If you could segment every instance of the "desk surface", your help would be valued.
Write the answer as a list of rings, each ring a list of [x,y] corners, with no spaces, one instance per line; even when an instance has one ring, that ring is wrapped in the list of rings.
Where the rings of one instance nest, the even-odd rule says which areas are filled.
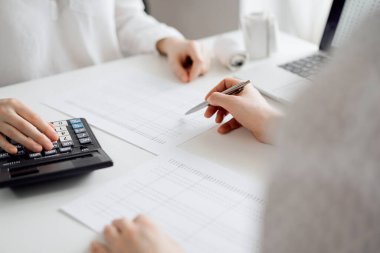
[[[61,213],[58,209],[64,204],[100,186],[108,181],[128,173],[137,166],[154,157],[153,155],[128,143],[107,134],[98,129],[94,128],[94,132],[105,151],[112,157],[115,165],[111,168],[96,171],[87,175],[46,183],[40,185],[13,190],[5,188],[0,190],[0,252],[4,253],[23,252],[87,252],[89,244],[97,235],[92,231]],[[48,97],[55,97],[59,100],[59,91],[73,89],[80,84],[91,88],[91,81],[109,75],[116,75],[131,66],[139,66],[146,71],[167,79],[176,80],[164,58],[153,55],[141,55],[42,79],[0,88],[0,98],[12,97],[20,99],[30,106],[45,119],[51,121],[64,119],[69,117],[40,103]],[[180,145],[179,148],[235,170],[258,181],[264,182],[268,174],[268,164],[274,154],[274,147],[258,143],[247,130],[240,129],[224,136],[218,135],[215,127]],[[244,67],[249,68],[262,63],[272,62],[277,63],[284,62],[295,56],[303,56],[317,50],[316,46],[287,35],[281,33],[279,52],[271,58],[250,63]],[[196,89],[206,92],[225,76],[233,76],[233,73],[227,70],[214,60],[210,72],[205,76],[190,84]],[[208,46],[212,45],[213,38],[209,38],[203,41]],[[233,36],[241,37],[241,33],[233,32]]]

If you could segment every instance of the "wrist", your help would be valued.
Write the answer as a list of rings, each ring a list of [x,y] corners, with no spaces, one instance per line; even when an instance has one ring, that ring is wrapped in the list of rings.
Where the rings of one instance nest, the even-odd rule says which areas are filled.
[[[167,56],[170,52],[171,49],[175,47],[175,45],[181,41],[182,39],[177,38],[173,37],[168,37],[166,38],[160,39],[156,44],[156,48],[159,53],[164,56]]]
[[[269,144],[273,144],[274,142],[274,138],[273,138],[275,130],[277,127],[276,126],[280,124],[280,122],[283,117],[282,113],[277,110],[276,109],[269,106],[269,107],[262,108],[259,113],[260,116],[258,117],[260,120],[253,122],[255,123],[250,129],[256,138],[258,140],[263,143]]]

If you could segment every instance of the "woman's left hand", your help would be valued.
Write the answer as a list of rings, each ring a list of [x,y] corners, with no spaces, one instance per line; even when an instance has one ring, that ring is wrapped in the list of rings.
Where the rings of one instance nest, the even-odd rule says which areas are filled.
[[[183,82],[187,83],[192,81],[199,76],[203,75],[208,71],[210,64],[210,60],[208,55],[202,47],[199,42],[176,38],[166,38],[157,42],[157,48],[160,53],[167,56],[170,65],[173,70],[179,79]]]

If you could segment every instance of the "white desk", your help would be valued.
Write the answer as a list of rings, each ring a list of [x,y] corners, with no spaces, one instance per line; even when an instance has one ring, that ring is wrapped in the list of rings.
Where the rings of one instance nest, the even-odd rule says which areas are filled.
[[[106,182],[127,173],[133,168],[152,158],[153,155],[134,146],[109,135],[95,128],[94,132],[102,146],[114,161],[114,167],[95,171],[87,175],[47,183],[40,185],[14,190],[4,188],[0,190],[0,253],[29,252],[47,253],[72,252],[87,252],[90,241],[97,237],[95,233],[58,211],[59,207],[75,198],[100,186]],[[139,66],[148,72],[170,79],[175,79],[164,59],[153,55],[143,55],[113,62],[47,78],[0,88],[0,98],[11,97],[20,99],[29,105],[45,119],[50,121],[68,118],[68,116],[40,104],[46,97],[55,97],[59,99],[60,90],[74,90],[79,85],[91,88],[91,81],[107,75],[116,75],[130,66]],[[274,153],[274,147],[258,143],[247,130],[241,129],[224,136],[219,135],[214,128],[180,145],[180,148],[194,154],[205,157],[215,162],[240,172],[264,183],[268,172],[267,167]],[[280,37],[280,48],[279,53],[269,59],[250,63],[247,67],[269,61],[278,63],[287,61],[296,52],[300,56],[316,51],[318,47],[283,34]],[[191,84],[194,88],[206,92],[224,77],[234,75],[214,61],[210,73]],[[205,40],[206,44],[211,45],[212,38]]]

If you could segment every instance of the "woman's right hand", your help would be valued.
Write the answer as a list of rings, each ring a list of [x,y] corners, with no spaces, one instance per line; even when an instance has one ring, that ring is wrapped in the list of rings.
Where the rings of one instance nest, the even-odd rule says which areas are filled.
[[[264,97],[250,84],[246,85],[243,91],[238,95],[227,95],[220,93],[223,91],[243,81],[242,80],[230,78],[227,78],[223,80],[207,94],[206,99],[210,105],[205,112],[205,117],[208,118],[212,117],[215,113],[217,114],[215,119],[216,123],[222,123],[225,117],[230,114],[234,117],[223,124],[218,128],[218,133],[225,134],[242,126],[250,130],[257,139],[262,142],[267,143],[271,143],[271,136],[269,136],[268,129],[272,122],[281,117],[280,113],[267,103]]]
[[[17,147],[13,145],[6,139],[6,136],[18,143],[22,145],[29,150],[35,152],[40,152],[43,150],[51,150],[53,146],[52,142],[58,140],[58,136],[53,127],[48,123],[44,121],[24,104],[16,99],[10,98],[6,99],[0,99],[0,147],[10,154],[17,154]]]

